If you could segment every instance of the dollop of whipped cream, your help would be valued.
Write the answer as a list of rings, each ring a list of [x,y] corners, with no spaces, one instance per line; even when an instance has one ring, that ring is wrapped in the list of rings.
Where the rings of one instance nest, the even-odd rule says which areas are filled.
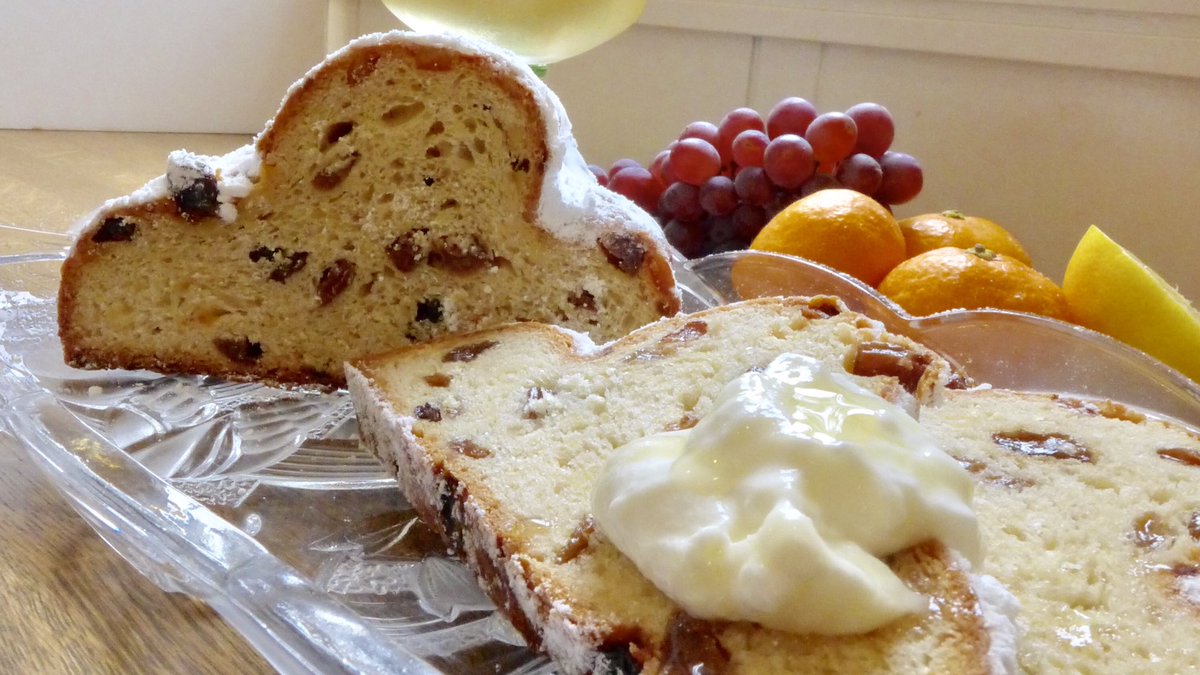
[[[692,615],[708,619],[746,620],[784,631],[841,634],[865,633],[904,615],[926,611],[929,601],[907,587],[880,558],[934,537],[976,563],[981,556],[979,531],[971,503],[974,488],[970,477],[909,414],[859,385],[852,377],[803,355],[783,354],[761,372],[749,372],[725,386],[711,410],[693,429],[650,435],[623,446],[610,458],[593,493],[594,516],[600,530],[660,589]]]

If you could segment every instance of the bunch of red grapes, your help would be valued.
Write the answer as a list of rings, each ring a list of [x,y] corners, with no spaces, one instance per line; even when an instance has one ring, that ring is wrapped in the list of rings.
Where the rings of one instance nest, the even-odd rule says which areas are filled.
[[[693,122],[645,168],[633,159],[617,160],[609,170],[590,165],[600,183],[634,201],[657,218],[671,244],[688,258],[746,248],[771,217],[794,201],[822,189],[840,187],[856,190],[887,206],[908,202],[920,192],[923,180],[921,167],[911,155],[890,150],[894,135],[894,120],[886,108],[874,103],[860,103],[843,112],[818,113],[814,105],[801,97],[787,97],[775,105],[765,118],[751,108],[738,108],[726,114],[719,124]]]

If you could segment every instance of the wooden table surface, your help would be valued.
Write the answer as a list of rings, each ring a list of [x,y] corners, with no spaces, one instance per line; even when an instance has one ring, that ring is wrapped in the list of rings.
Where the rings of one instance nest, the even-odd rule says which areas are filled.
[[[164,593],[115,554],[67,504],[13,439],[0,432],[0,673],[271,673],[270,666],[208,607],[183,595]],[[29,131],[0,130],[0,224],[62,232],[106,198],[125,194],[164,171],[167,152],[180,147],[206,154],[222,153],[249,140],[246,136]]]

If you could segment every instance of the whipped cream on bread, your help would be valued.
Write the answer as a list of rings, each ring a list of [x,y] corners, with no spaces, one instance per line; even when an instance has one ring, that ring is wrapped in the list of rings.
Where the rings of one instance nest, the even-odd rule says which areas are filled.
[[[849,634],[868,632],[904,615],[926,611],[929,601],[907,587],[880,559],[929,539],[938,539],[975,563],[981,558],[979,533],[971,503],[973,480],[908,413],[857,384],[851,377],[804,355],[783,354],[761,372],[750,371],[725,387],[711,411],[692,429],[654,434],[625,445],[610,459],[594,493],[593,505],[598,527],[652,582],[691,614],[700,618],[754,621],[768,627],[800,633]]]

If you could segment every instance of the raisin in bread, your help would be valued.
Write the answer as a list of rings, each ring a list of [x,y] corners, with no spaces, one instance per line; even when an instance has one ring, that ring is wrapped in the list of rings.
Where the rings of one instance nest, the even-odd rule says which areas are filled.
[[[361,38],[327,58],[290,89],[277,114],[252,144],[221,158],[171,153],[166,174],[135,193],[103,205],[82,230],[62,271],[59,316],[66,360],[74,366],[138,368],[301,383],[341,384],[343,360],[439,336],[517,319],[561,323],[606,341],[678,309],[679,300],[661,231],[650,215],[596,183],[578,151],[559,100],[527,67],[489,46],[456,38],[395,32]]]
[[[541,325],[521,324],[445,339],[347,365],[347,377],[364,442],[393,468],[406,495],[424,519],[471,565],[484,588],[532,644],[547,651],[565,672],[755,672],[934,672],[979,673],[1002,670],[1000,647],[1011,646],[1011,631],[994,641],[990,630],[1013,626],[996,607],[980,601],[997,597],[980,589],[963,561],[933,541],[893,555],[888,564],[914,589],[931,596],[931,613],[906,617],[868,634],[838,637],[782,633],[745,622],[703,621],[687,616],[590,524],[591,487],[614,449],[645,434],[695,425],[727,382],[783,352],[800,352],[847,370],[869,388],[911,410],[936,398],[954,375],[943,360],[912,341],[885,333],[877,323],[847,311],[839,299],[773,299],[748,301],[652,324],[600,349],[578,335]]]
[[[987,553],[987,569],[1020,600],[1022,636],[1018,657],[1025,672],[1138,673],[1183,673],[1200,671],[1200,437],[1194,431],[1148,417],[1118,405],[1083,401],[1053,395],[984,391],[949,392],[940,406],[922,409],[922,422],[939,438],[942,447],[979,478],[974,500]]]

